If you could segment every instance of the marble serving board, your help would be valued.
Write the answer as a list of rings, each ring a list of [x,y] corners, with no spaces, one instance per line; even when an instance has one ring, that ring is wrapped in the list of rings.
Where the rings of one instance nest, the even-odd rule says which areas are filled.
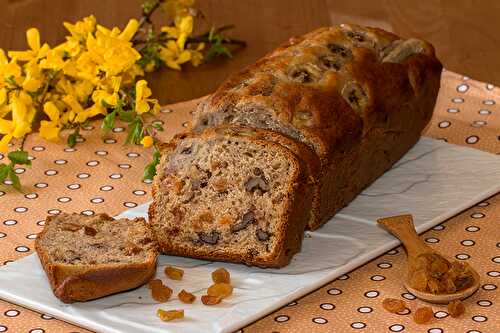
[[[267,269],[251,268],[241,265],[197,260],[178,257],[160,256],[157,275],[165,281],[163,270],[166,264],[184,268],[185,273],[183,281],[166,281],[175,294],[182,289],[194,292],[198,298],[194,304],[188,305],[179,302],[176,297],[164,304],[157,304],[152,300],[146,287],[85,303],[66,305],[53,296],[45,275],[35,254],[9,264],[0,269],[0,298],[53,316],[99,332],[132,332],[136,333],[175,332],[189,333],[200,332],[232,332],[248,324],[378,256],[399,244],[397,240],[376,225],[375,220],[380,217],[405,213],[413,214],[417,231],[423,232],[465,209],[500,191],[500,158],[495,155],[426,138],[422,138],[412,150],[388,172],[367,189],[320,230],[307,233],[301,253],[295,256],[289,266],[281,269]],[[234,294],[217,306],[205,306],[198,300],[211,283],[210,273],[218,267],[224,267],[231,272]],[[185,308],[185,319],[167,323],[161,322],[156,316],[157,308],[170,309]],[[120,216],[126,217],[147,216],[147,204],[124,212]]]

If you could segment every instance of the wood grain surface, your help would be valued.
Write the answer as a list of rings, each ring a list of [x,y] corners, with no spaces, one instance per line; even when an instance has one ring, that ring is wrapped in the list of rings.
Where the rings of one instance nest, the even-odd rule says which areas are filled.
[[[320,26],[348,22],[376,26],[392,31],[403,36],[415,36],[426,39],[435,45],[439,56],[446,68],[500,86],[500,1],[494,0],[418,0],[381,0],[375,1],[353,0],[198,0],[198,6],[206,16],[205,22],[199,21],[198,30],[206,29],[211,23],[218,25],[234,23],[237,28],[230,35],[248,41],[248,47],[237,53],[232,60],[220,60],[195,68],[187,68],[182,72],[163,70],[148,76],[155,94],[163,104],[190,99],[210,93],[231,73],[254,61],[291,36],[304,33]],[[123,26],[130,17],[137,17],[140,12],[140,0],[0,0],[0,47],[4,49],[19,49],[25,47],[25,29],[35,26],[40,29],[43,40],[53,44],[62,40],[65,32],[61,23],[65,21],[73,21],[90,14],[95,14],[101,24]],[[159,23],[166,18],[159,14],[154,20]]]

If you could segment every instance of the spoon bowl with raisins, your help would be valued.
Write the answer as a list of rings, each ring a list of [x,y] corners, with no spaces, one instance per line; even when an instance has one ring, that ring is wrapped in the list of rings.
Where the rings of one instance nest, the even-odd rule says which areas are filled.
[[[408,258],[407,275],[404,284],[406,289],[420,299],[432,303],[445,304],[455,300],[461,300],[468,297],[478,290],[480,283],[480,277],[476,270],[467,263],[449,259],[435,251],[423,242],[419,237],[415,229],[411,215],[401,215],[399,216],[390,217],[379,219],[377,222],[400,240],[405,248]]]

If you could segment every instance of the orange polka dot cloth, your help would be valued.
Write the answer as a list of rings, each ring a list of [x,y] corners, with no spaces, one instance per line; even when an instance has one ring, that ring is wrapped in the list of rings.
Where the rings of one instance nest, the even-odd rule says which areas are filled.
[[[465,301],[466,313],[460,318],[451,318],[445,306],[432,306],[435,315],[428,324],[418,325],[413,322],[412,315],[418,307],[426,305],[404,290],[401,281],[406,256],[400,247],[392,250],[359,268],[241,330],[246,333],[287,332],[426,332],[430,333],[457,332],[500,332],[500,233],[498,225],[500,210],[500,196],[498,194],[424,233],[423,237],[429,245],[460,260],[469,262],[480,272],[482,285],[479,291]],[[94,123],[81,131],[80,143],[74,149],[41,140],[34,134],[25,142],[34,165],[28,168],[19,168],[15,171],[23,177],[24,193],[17,193],[8,182],[0,187],[0,262],[6,264],[33,252],[33,241],[44,226],[44,217],[64,211],[73,211],[88,215],[103,212],[113,215],[148,201],[150,197],[150,183],[141,181],[143,169],[150,159],[150,153],[138,146],[123,145],[126,135],[124,127],[118,127],[108,136],[102,137],[98,123]],[[443,71],[441,90],[434,115],[425,135],[452,143],[472,147],[494,153],[500,153],[500,88],[479,82],[448,71]],[[90,332],[84,329],[0,300],[0,332]],[[186,127],[196,100],[165,107],[159,115],[165,129],[165,139]],[[396,314],[386,312],[381,304],[385,297],[402,298],[408,306],[407,311]],[[6,158],[0,154],[0,161]]]

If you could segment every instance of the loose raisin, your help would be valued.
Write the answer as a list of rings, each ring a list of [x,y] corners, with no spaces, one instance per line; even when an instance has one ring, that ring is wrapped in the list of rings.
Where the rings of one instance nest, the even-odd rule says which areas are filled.
[[[433,317],[434,315],[433,311],[431,307],[421,307],[416,310],[413,317],[414,322],[418,324],[425,324],[429,322]]]
[[[194,302],[196,298],[196,297],[194,294],[190,293],[183,289],[182,291],[178,293],[178,299],[184,303],[190,304]]]
[[[179,269],[171,266],[167,266],[164,271],[166,276],[171,279],[174,280],[182,280],[184,272],[182,269]]]
[[[184,318],[184,310],[166,310],[158,309],[157,312],[157,316],[163,321],[170,321],[176,319],[180,319]]]
[[[224,268],[218,268],[218,269],[212,272],[212,279],[214,283],[225,283],[229,284],[230,282],[230,273]]]
[[[232,293],[233,292],[233,288],[230,284],[226,283],[216,283],[214,284],[208,288],[207,293],[210,296],[214,296],[218,297],[225,298],[229,297]]]
[[[459,300],[454,300],[449,303],[447,307],[448,313],[449,313],[451,317],[455,318],[459,317],[463,314],[465,313],[465,307],[463,303]]]
[[[406,309],[406,303],[403,301],[398,299],[390,298],[386,298],[385,300],[384,298],[382,305],[385,310],[392,313],[397,313]]]
[[[149,282],[149,287],[151,290],[151,294],[153,299],[158,302],[163,303],[167,301],[171,297],[172,293],[172,289],[162,283],[161,280],[153,280]]]
[[[205,305],[215,305],[220,303],[222,299],[221,297],[207,295],[203,295],[201,298],[202,303]]]

